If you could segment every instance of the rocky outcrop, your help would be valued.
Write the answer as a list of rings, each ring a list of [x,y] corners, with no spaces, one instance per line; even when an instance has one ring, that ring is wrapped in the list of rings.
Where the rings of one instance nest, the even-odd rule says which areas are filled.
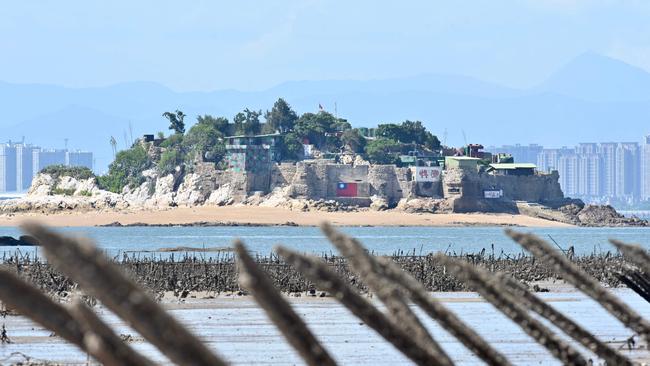
[[[587,205],[581,210],[576,215],[579,224],[583,226],[648,226],[648,221],[640,219],[636,217],[626,217],[620,214],[610,205]]]
[[[452,212],[452,202],[444,199],[426,198],[405,198],[398,202],[396,209],[402,211],[409,213],[448,213]]]
[[[582,201],[565,198],[556,189],[557,176],[531,177],[493,177],[457,169],[446,170],[441,183],[432,182],[430,190],[442,193],[428,197],[419,191],[424,188],[410,178],[408,168],[397,168],[391,165],[368,165],[357,155],[350,165],[334,165],[326,162],[310,161],[275,166],[270,172],[270,191],[250,191],[250,172],[236,172],[216,170],[213,164],[198,165],[184,173],[160,175],[155,168],[142,172],[141,185],[133,187],[127,186],[118,194],[99,189],[95,178],[79,179],[67,176],[56,177],[42,173],[35,177],[27,195],[20,199],[0,201],[0,213],[29,212],[57,212],[69,210],[88,211],[135,209],[163,209],[176,206],[223,205],[239,204],[266,207],[280,207],[300,211],[322,211],[395,210],[413,213],[481,212],[516,213],[583,226],[647,226],[648,222],[635,218],[626,218],[619,214],[610,206],[585,206]],[[358,197],[338,197],[338,182],[351,182],[357,186]],[[500,188],[508,194],[498,199],[483,198],[484,190]],[[522,187],[506,188],[515,185],[520,182]]]
[[[9,236],[0,236],[0,246],[36,246],[40,245],[37,239],[31,236],[23,235],[17,239],[13,237]]]

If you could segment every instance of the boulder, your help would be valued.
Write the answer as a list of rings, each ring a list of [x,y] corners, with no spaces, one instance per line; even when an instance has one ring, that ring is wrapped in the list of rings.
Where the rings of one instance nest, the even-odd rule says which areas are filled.
[[[23,236],[22,236],[18,239],[14,238],[10,236],[0,236],[0,246],[32,246],[39,245],[37,240],[31,237]],[[25,238],[29,240],[30,241],[24,240],[22,239]]]
[[[39,173],[33,178],[32,183],[27,193],[27,196],[45,196],[50,195],[52,191],[55,184],[55,179],[51,175]]]
[[[224,184],[213,191],[207,199],[206,204],[221,206],[226,205],[232,204],[234,202],[232,189],[230,184]]]
[[[639,219],[635,217],[628,218],[620,214],[610,205],[587,205],[577,214],[577,218],[579,221],[580,225],[587,226],[648,226],[648,221]]]
[[[371,198],[370,210],[371,209],[377,211],[383,211],[388,209],[389,205],[386,199],[375,195],[374,194]]]
[[[202,185],[203,181],[202,177],[198,174],[194,173],[185,175],[175,195],[174,200],[178,205],[191,206],[203,204],[209,197],[210,191],[205,189]]]

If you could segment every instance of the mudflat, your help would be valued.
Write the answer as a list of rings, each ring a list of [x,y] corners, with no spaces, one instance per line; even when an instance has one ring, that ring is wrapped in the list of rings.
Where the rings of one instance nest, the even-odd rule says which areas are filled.
[[[338,226],[512,226],[535,227],[567,227],[572,225],[523,215],[504,214],[474,213],[463,214],[459,213],[440,214],[410,213],[395,211],[361,211],[355,212],[293,211],[282,207],[236,206],[227,206],[174,207],[167,209],[114,211],[66,212],[50,214],[30,213],[10,214],[0,215],[0,226],[16,226],[27,220],[37,220],[49,226],[97,226],[118,223],[124,225],[140,224],[153,225],[176,225],[197,223],[267,225],[284,225],[315,226],[326,220]]]

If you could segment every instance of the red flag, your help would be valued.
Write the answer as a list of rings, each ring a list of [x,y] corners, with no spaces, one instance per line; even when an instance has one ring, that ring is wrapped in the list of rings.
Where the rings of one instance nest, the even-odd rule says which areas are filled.
[[[324,106],[323,108],[322,104],[319,103],[319,110],[323,111],[324,110]]]
[[[357,187],[357,183],[349,183],[339,182],[337,185],[337,196],[340,197],[356,197],[358,193]]]

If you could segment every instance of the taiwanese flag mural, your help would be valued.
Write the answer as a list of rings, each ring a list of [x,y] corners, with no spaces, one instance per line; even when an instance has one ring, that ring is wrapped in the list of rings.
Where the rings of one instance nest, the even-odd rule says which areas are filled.
[[[336,192],[338,197],[356,197],[357,195],[357,183],[347,183],[339,182],[337,185],[337,192]]]

